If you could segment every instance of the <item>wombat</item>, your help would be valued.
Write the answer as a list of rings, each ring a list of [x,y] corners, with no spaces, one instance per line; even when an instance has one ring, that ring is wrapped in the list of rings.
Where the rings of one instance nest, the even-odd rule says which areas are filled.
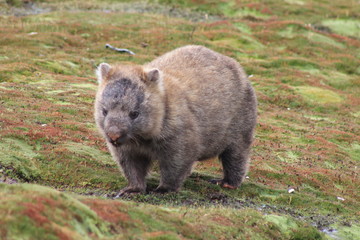
[[[152,161],[159,161],[161,180],[156,192],[178,191],[185,179],[190,173],[194,162],[219,156],[223,167],[223,179],[212,181],[226,188],[236,188],[242,183],[248,168],[250,147],[252,143],[257,114],[257,100],[253,89],[242,67],[233,59],[220,54],[202,46],[184,46],[157,58],[144,66],[134,65],[117,65],[111,66],[106,63],[100,64],[97,70],[97,75],[99,84],[95,104],[95,117],[98,128],[106,140],[109,149],[115,161],[119,163],[128,182],[128,186],[121,190],[118,196],[131,193],[143,193],[146,189],[145,179]]]

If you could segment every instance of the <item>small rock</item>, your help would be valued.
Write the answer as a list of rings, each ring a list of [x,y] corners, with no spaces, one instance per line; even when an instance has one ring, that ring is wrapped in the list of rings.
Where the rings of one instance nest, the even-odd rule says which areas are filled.
[[[295,191],[295,189],[293,188],[289,188],[288,191],[288,193],[294,193]]]
[[[149,46],[149,44],[144,42],[143,42],[139,45],[141,45],[141,47],[145,48]]]
[[[27,34],[31,36],[33,35],[37,35],[39,33],[35,32],[31,32]]]
[[[341,201],[345,201],[345,199],[341,197],[337,197],[337,199]]]

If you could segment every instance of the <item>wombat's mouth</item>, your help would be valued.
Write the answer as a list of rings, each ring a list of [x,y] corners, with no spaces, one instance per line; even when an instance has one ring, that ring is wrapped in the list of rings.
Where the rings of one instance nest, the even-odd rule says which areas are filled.
[[[127,136],[123,136],[119,138],[118,138],[115,140],[109,139],[109,142],[114,146],[119,146],[123,144],[127,141]]]

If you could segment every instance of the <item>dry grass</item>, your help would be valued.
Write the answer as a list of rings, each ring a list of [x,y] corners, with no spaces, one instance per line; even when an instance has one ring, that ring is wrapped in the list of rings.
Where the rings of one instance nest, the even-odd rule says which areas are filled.
[[[142,238],[208,238],[210,228],[216,238],[224,235],[236,238],[295,238],[298,233],[310,232],[317,235],[292,218],[298,218],[321,229],[337,228],[337,236],[350,239],[360,230],[356,217],[359,213],[360,99],[360,41],[357,35],[359,7],[357,1],[317,2],[304,0],[266,1],[155,1],[137,3],[106,1],[75,2],[69,1],[37,1],[32,10],[21,8],[22,1],[12,1],[15,8],[1,1],[0,32],[0,151],[0,182],[30,182],[74,193],[96,195],[95,199],[84,198],[81,202],[91,207],[93,216],[104,224],[97,234],[73,232],[65,225],[48,229],[59,231],[53,236],[62,239],[80,234],[92,237],[128,237],[135,233]],[[208,184],[207,179],[221,174],[221,168],[216,159],[200,163],[179,193],[160,196],[152,194],[136,196],[123,203],[97,199],[111,196],[126,184],[96,131],[93,119],[93,104],[96,85],[94,69],[101,62],[122,62],[144,63],[176,47],[188,44],[201,44],[239,60],[246,69],[257,92],[259,103],[259,118],[249,178],[238,191],[230,191]],[[44,213],[44,207],[24,200],[29,191],[15,187],[9,195],[4,194],[4,203],[9,204],[13,196],[18,196],[18,202]],[[160,228],[150,222],[155,212],[165,207],[184,215],[180,222],[178,215],[158,216]],[[31,210],[10,210],[16,207],[10,204],[9,208],[0,207],[0,213],[12,218],[24,213],[33,216]],[[50,224],[55,218],[34,214],[34,218],[22,220],[28,224]],[[133,217],[141,217],[146,223],[125,223],[128,216],[117,204],[125,204],[127,211],[135,211]],[[106,43],[135,51],[135,56],[112,52],[104,47]],[[244,214],[244,232],[235,232],[239,215]],[[156,171],[148,181],[150,190],[157,185],[158,177]],[[177,232],[175,226],[183,225],[195,230]],[[16,16],[36,10],[45,12],[38,15]],[[146,202],[157,206],[143,205],[138,210],[133,202]],[[206,213],[212,215],[202,224],[197,223]],[[5,229],[0,227],[0,237],[10,233]],[[11,223],[7,218],[2,218],[0,225]],[[295,195],[287,192],[289,187],[295,188]],[[275,215],[269,218],[263,216],[263,212]],[[226,227],[217,226],[219,221],[225,223]],[[289,228],[280,228],[287,221]],[[1,183],[3,193],[8,187]],[[260,220],[260,226],[252,224]],[[196,208],[189,211],[185,206]],[[345,25],[339,30],[339,23]],[[170,225],[164,223],[174,220]]]

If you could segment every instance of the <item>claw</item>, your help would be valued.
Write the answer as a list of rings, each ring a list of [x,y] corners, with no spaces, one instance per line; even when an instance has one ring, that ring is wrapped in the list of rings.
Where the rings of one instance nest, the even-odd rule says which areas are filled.
[[[223,181],[220,179],[211,179],[209,182],[213,184],[219,185],[223,185],[222,184]]]
[[[115,199],[125,196],[129,196],[137,194],[140,194],[144,192],[138,188],[133,188],[127,187],[120,190],[120,191],[115,197]]]
[[[236,189],[236,187],[228,184],[227,183],[223,183],[221,186],[224,188],[232,189]]]
[[[210,183],[214,184],[219,185],[224,188],[230,189],[234,189],[238,188],[227,183],[220,179],[213,179],[209,181],[211,182]]]

